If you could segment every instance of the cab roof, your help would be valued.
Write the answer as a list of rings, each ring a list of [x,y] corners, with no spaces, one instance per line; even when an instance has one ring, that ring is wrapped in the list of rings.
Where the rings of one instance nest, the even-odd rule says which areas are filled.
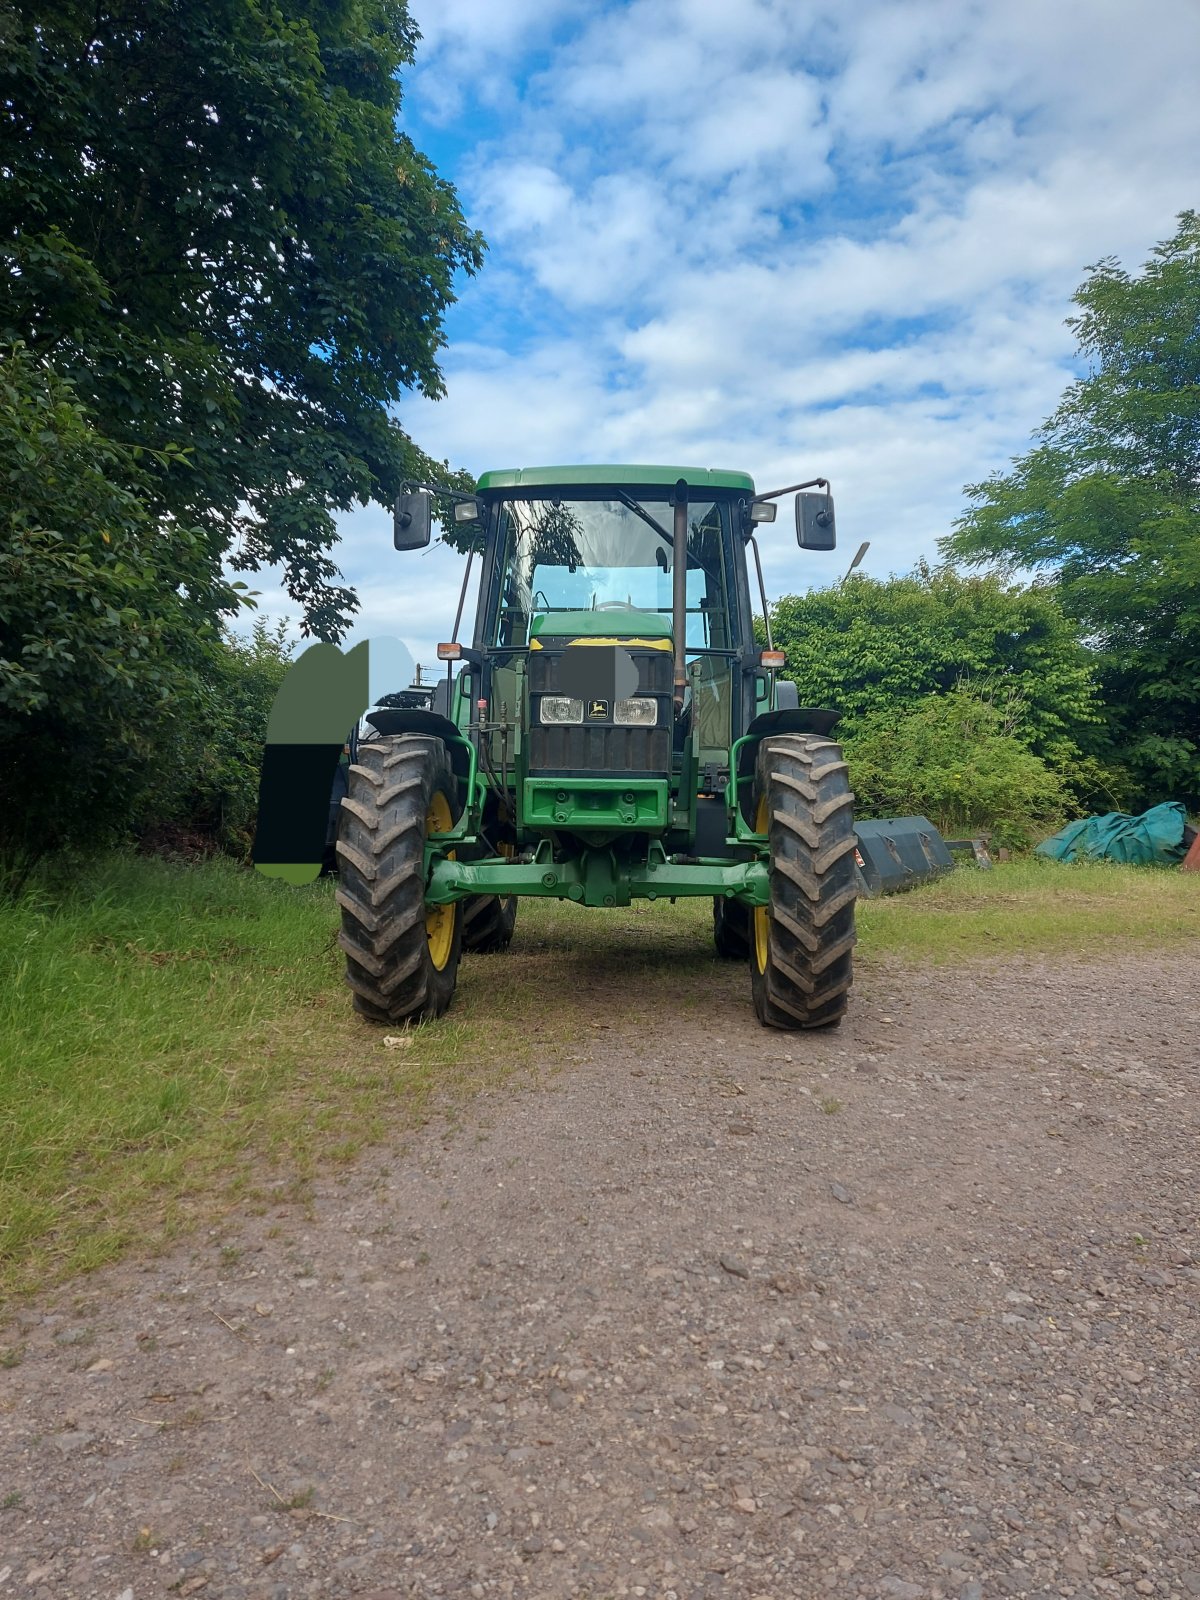
[[[480,493],[508,489],[530,489],[566,486],[621,487],[651,486],[670,488],[682,477],[691,489],[719,489],[754,494],[754,482],[747,473],[715,469],[663,465],[596,464],[509,469],[485,472],[477,482]]]

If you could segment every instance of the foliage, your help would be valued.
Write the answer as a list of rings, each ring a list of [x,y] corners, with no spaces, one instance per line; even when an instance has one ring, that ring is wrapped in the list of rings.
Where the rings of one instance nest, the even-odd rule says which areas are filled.
[[[238,598],[223,580],[202,533],[179,524],[160,529],[139,497],[149,471],[186,473],[178,454],[167,448],[154,457],[110,440],[97,429],[71,388],[17,346],[0,363],[0,854],[17,873],[48,849],[64,843],[96,845],[121,833],[134,796],[154,765],[156,754],[216,637],[209,616],[214,603],[233,610]]]
[[[973,502],[942,547],[947,554],[974,564],[995,560],[1054,573],[1062,606],[1098,648],[1102,686],[1110,709],[1112,747],[1135,770],[1143,803],[1173,798],[1200,805],[1200,215],[1183,212],[1176,235],[1159,246],[1140,274],[1131,275],[1110,258],[1096,265],[1074,298],[1080,313],[1070,320],[1089,374],[1069,387],[1032,447],[1013,467],[967,490]]]
[[[197,532],[158,529],[137,494],[144,456],[101,436],[70,387],[17,347],[0,365],[0,853],[9,885],[50,849],[91,849],[134,832],[160,840],[165,830],[244,854],[252,833],[267,718],[290,655],[283,624],[271,631],[259,620],[248,640],[216,629],[208,618],[215,596],[229,609],[238,603]],[[166,462],[185,472],[179,457],[164,453]]]
[[[194,685],[180,707],[171,731],[170,760],[159,764],[131,819],[131,827],[145,847],[170,851],[174,846],[192,854],[198,849],[220,849],[246,859],[252,843],[257,811],[259,781],[271,706],[291,660],[285,621],[271,629],[259,618],[248,638],[227,631],[203,656]]]
[[[922,814],[950,838],[989,829],[996,843],[1026,847],[1053,830],[1070,804],[1063,779],[1018,738],[1023,709],[1013,696],[1006,700],[960,687],[910,706],[873,711],[861,719],[855,732],[844,741],[860,815]]]
[[[147,449],[137,474],[126,473],[127,455],[112,457],[113,481],[142,498],[159,524],[202,529],[209,557],[227,554],[243,570],[280,561],[288,591],[304,609],[306,631],[336,640],[356,603],[328,554],[336,537],[333,512],[370,499],[387,504],[406,475],[447,475],[414,448],[388,410],[408,387],[436,396],[442,387],[437,359],[455,271],[479,266],[483,242],[465,223],[454,191],[397,128],[398,69],[412,60],[417,34],[403,0],[299,0],[285,9],[241,0],[152,0],[133,8],[102,0],[27,0],[8,7],[0,41],[0,132],[6,151],[0,201],[0,341],[20,340],[71,380],[106,440]],[[174,471],[168,452],[184,441],[191,470]]]
[[[920,704],[926,697],[950,694],[965,681],[990,689],[1007,704],[1022,707],[1011,735],[1058,769],[1078,765],[1080,747],[1099,718],[1094,689],[1092,660],[1050,589],[1008,583],[998,575],[964,576],[947,567],[932,570],[922,563],[911,575],[880,581],[856,576],[839,586],[781,599],[772,612],[774,639],[787,653],[787,675],[797,682],[801,704],[835,707],[842,713],[841,736],[850,738],[869,716],[895,716]]]

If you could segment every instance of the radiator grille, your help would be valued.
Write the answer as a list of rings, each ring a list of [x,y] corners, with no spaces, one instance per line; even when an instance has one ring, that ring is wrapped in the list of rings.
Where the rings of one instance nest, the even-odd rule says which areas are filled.
[[[639,694],[653,696],[658,707],[656,727],[617,726],[610,716],[600,719],[588,718],[583,724],[543,726],[538,719],[541,694],[564,694],[562,670],[566,650],[531,650],[528,665],[530,693],[529,768],[531,775],[551,774],[640,775],[666,775],[670,770],[672,714],[672,658],[667,651],[629,651],[639,671]],[[612,653],[605,647],[578,646],[595,659],[598,679],[612,675]]]

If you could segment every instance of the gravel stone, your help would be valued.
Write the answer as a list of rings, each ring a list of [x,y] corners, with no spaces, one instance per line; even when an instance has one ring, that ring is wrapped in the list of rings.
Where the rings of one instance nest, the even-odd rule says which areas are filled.
[[[1200,959],[1125,952],[1119,978],[1093,962],[1021,960],[935,971],[863,964],[843,1028],[785,1039],[760,1030],[745,1001],[745,972],[703,959],[704,1009],[641,1015],[621,964],[585,975],[599,1015],[617,1019],[545,1076],[488,1095],[317,1178],[300,1202],[266,1170],[260,1200],[152,1260],[127,1259],[22,1306],[2,1344],[21,1344],[22,1360],[2,1373],[0,1590],[22,1600],[145,1600],[185,1592],[205,1600],[572,1600],[583,1595],[711,1600],[1057,1600],[1200,1595],[1200,1492],[1193,1376],[1200,1329],[1194,1198],[1200,1142]],[[540,955],[517,937],[509,956],[464,961],[462,985],[502,983],[538,1024]],[[679,950],[646,946],[635,959],[679,963]]]

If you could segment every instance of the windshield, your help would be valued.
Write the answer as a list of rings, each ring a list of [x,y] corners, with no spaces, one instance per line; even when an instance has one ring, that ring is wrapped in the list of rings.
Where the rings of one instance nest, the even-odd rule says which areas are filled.
[[[613,612],[613,633],[622,632],[620,613],[629,609],[672,616],[673,509],[666,500],[650,500],[629,494],[609,499],[526,499],[505,501],[500,511],[501,585],[495,640],[499,646],[523,647],[535,618],[561,612],[604,610]],[[688,506],[686,646],[691,650],[726,650],[734,646],[720,503],[699,500]]]

